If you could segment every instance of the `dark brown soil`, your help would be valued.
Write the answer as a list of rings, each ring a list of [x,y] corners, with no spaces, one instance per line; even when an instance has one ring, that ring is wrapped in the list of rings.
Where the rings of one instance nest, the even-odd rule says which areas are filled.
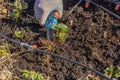
[[[67,34],[68,35],[66,41],[63,43],[54,43],[55,47],[51,50],[51,52],[64,56],[77,61],[95,69],[101,72],[102,73],[104,73],[104,69],[108,66],[112,65],[116,66],[120,65],[120,34],[120,21],[108,14],[108,13],[93,5],[90,6],[89,9],[84,9],[84,3],[83,1],[82,6],[77,7],[70,16],[66,17],[64,17],[58,21],[65,23],[69,26],[69,30]],[[21,48],[17,45],[12,45],[14,44],[9,43],[11,53],[13,53],[21,51],[26,51],[24,52],[20,53],[19,55],[14,58],[18,60],[14,63],[14,69],[12,70],[15,75],[19,76],[20,79],[22,79],[21,74],[22,74],[19,70],[19,69],[23,70],[25,69],[29,70],[33,70],[44,75],[47,79],[49,77],[53,80],[81,80],[79,79],[86,80],[93,80],[93,78],[98,78],[95,80],[103,80],[103,79],[94,73],[79,66],[63,60],[47,55],[43,55],[33,51],[27,51],[25,49]],[[0,26],[1,32],[10,37],[18,41],[26,42],[27,43],[32,45],[36,42],[39,46],[39,48],[44,47],[40,42],[40,38],[45,38],[46,40],[46,31],[42,30],[44,28],[36,24],[21,24],[20,21],[16,23],[14,20],[2,19],[2,22],[0,22]],[[70,10],[79,0],[65,0],[64,3],[64,15],[62,16],[66,16]],[[15,38],[13,35],[16,29],[23,30],[25,31],[25,34],[24,38],[22,39]],[[32,29],[32,33],[30,33],[26,32],[25,29],[26,25],[31,27],[30,28]],[[30,7],[29,8],[33,11],[32,7],[34,0],[33,2],[29,2]],[[32,12],[28,12],[28,13],[33,15],[33,13]],[[103,2],[102,5],[104,4]]]

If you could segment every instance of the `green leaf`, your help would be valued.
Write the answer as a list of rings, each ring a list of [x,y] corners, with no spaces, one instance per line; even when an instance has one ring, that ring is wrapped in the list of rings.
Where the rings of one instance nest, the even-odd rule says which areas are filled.
[[[40,74],[39,76],[38,74],[38,79],[36,80],[44,80],[44,77]]]
[[[29,71],[27,70],[23,70],[23,72],[22,77],[25,78],[29,78],[30,74],[29,76]]]
[[[31,32],[31,28],[28,26],[25,27],[27,32]]]
[[[15,31],[15,37],[19,38],[23,38],[23,34],[24,35],[22,31]]]
[[[58,24],[54,24],[52,27],[53,31],[54,30],[57,28]]]
[[[115,78],[119,78],[120,76],[120,72],[119,72],[115,74]]]
[[[115,78],[119,78],[120,76],[120,67],[118,65],[117,68],[114,72],[114,74]]]
[[[37,79],[37,75],[36,72],[32,71],[30,71],[30,75],[32,80],[36,80]]]
[[[22,77],[27,79],[28,80],[28,79],[31,80],[44,80],[44,77],[40,74],[38,74],[34,71],[23,70],[23,72]]]
[[[66,26],[65,26],[62,28],[62,32],[64,32],[68,31],[68,27]]]
[[[6,46],[0,46],[0,56],[4,56],[8,53],[7,52]]]
[[[59,33],[59,38],[62,40],[64,40],[66,37],[65,33]]]
[[[14,6],[18,6],[19,0],[15,0],[14,5]]]
[[[120,72],[120,66],[119,66],[117,68]]]
[[[23,73],[22,76],[24,78],[29,78],[29,74],[25,73]]]
[[[56,26],[56,24],[52,26],[52,28],[55,32],[56,39],[57,38],[61,40],[64,40],[66,37],[66,33],[68,30],[68,26],[62,23],[57,24]]]
[[[25,73],[29,74],[29,71],[27,70],[23,70],[23,73]]]
[[[21,2],[19,1],[21,0],[15,0],[14,5],[15,6],[17,6],[15,7],[19,9],[22,10],[23,6]]]
[[[15,9],[14,10],[13,9],[11,13],[13,18],[19,18],[20,17],[20,13],[19,10]]]
[[[113,70],[114,72],[113,67],[112,65],[108,67],[104,70],[104,74],[110,78],[113,76]]]
[[[52,26],[52,29],[56,30],[59,29],[62,31],[60,32],[64,32],[68,31],[68,26],[62,23],[60,23],[58,24],[56,26],[56,24]]]
[[[60,23],[59,25],[58,23],[58,28],[60,28],[62,32],[66,32],[68,30],[68,26],[62,23]]]
[[[14,5],[17,9],[21,10],[29,8],[28,7],[28,3],[26,2],[23,1],[25,0],[19,1],[21,0],[15,0]]]

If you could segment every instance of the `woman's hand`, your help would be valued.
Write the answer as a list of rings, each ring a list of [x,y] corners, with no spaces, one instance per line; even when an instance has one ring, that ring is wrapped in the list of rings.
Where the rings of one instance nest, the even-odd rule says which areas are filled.
[[[53,10],[57,10],[59,12],[60,16],[61,17],[62,17],[63,9],[63,4],[62,0],[35,0],[34,9],[35,16],[40,25],[44,25],[48,16]]]

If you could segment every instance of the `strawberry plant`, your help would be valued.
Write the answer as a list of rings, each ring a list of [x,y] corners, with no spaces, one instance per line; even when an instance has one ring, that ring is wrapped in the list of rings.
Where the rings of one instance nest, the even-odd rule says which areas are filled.
[[[105,75],[110,78],[111,78],[113,74],[113,70],[114,70],[112,65],[108,67],[104,70],[104,75]]]
[[[34,71],[23,70],[23,72],[22,77],[26,79],[35,80],[44,80],[44,77],[40,74],[38,74]]]
[[[116,70],[114,72],[114,77],[116,78],[120,78],[120,66],[117,66]]]
[[[56,39],[57,38],[59,39],[57,40],[64,41],[66,37],[66,33],[68,30],[68,26],[62,23],[60,23],[58,24],[53,26],[52,28],[55,32]]]
[[[112,65],[108,67],[106,67],[106,69],[104,71],[104,75],[105,75],[110,78],[120,78],[120,67],[118,65],[115,69]]]
[[[20,17],[21,15],[21,13],[23,9],[27,9],[28,5],[25,1],[24,3],[24,0],[15,0],[14,4],[13,5],[15,8],[10,11],[11,16],[16,19]]]

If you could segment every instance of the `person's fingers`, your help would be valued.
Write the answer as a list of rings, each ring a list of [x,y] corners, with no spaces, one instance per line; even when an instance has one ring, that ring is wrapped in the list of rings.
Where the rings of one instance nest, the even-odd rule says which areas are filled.
[[[47,10],[49,11],[43,11],[42,17],[39,19],[39,23],[40,25],[44,25],[48,17],[51,12],[51,10]]]

